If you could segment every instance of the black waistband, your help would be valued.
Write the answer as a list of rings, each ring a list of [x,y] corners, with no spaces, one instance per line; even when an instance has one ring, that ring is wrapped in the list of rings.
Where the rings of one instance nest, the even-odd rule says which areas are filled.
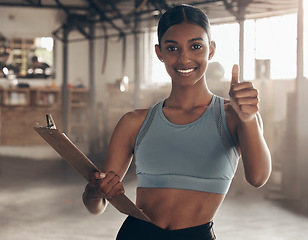
[[[160,240],[164,239],[173,240],[212,240],[216,239],[213,229],[213,221],[197,226],[182,229],[170,230],[161,228],[149,222],[143,221],[139,219],[129,216],[125,221],[122,226],[119,232],[117,240],[130,239],[129,237],[133,237],[131,239],[137,240],[145,239],[149,240],[151,239],[155,240],[159,239]]]

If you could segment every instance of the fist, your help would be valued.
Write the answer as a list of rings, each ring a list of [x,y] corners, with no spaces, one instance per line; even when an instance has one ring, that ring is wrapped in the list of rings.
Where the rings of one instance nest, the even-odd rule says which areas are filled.
[[[95,173],[89,175],[89,182],[86,187],[85,190],[86,195],[90,198],[104,198],[109,199],[115,197],[124,193],[124,189],[121,180],[120,182],[120,177],[113,172],[111,170],[110,172],[104,173],[95,172]]]
[[[239,76],[238,78],[239,69],[238,65],[234,65],[232,69],[232,76],[229,93],[231,106],[232,106],[235,111],[238,115],[241,121],[246,122],[248,122],[252,120],[258,112],[259,110],[258,103],[259,105],[259,97],[258,90],[254,88],[253,84],[250,82],[239,82]]]

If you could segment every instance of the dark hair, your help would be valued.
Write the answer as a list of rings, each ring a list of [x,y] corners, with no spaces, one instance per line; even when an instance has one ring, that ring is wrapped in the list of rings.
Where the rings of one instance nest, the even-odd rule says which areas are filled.
[[[180,4],[182,5],[177,5],[173,7],[164,13],[162,17],[160,18],[157,31],[158,33],[158,37],[159,45],[161,45],[161,40],[166,31],[172,26],[178,24],[186,22],[186,23],[190,23],[198,25],[204,29],[208,35],[209,41],[211,40],[211,36],[210,23],[208,18],[207,15],[198,8],[185,4]]]

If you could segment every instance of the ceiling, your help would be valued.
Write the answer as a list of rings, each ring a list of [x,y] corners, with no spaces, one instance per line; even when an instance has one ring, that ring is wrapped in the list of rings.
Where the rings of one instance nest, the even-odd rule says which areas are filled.
[[[193,5],[202,9],[208,16],[212,24],[231,22],[237,21],[243,19],[253,19],[285,14],[297,12],[297,8],[298,0],[198,0],[190,0],[186,1],[180,0],[73,0],[0,0],[0,6],[13,7],[25,7],[59,9],[66,15],[66,21],[59,29],[55,30],[54,35],[60,34],[63,29],[77,30],[86,38],[90,38],[89,27],[89,23],[99,24],[106,31],[111,28],[114,34],[128,34],[141,29],[142,22],[144,27],[150,22],[153,26],[163,12],[174,5],[184,3]]]

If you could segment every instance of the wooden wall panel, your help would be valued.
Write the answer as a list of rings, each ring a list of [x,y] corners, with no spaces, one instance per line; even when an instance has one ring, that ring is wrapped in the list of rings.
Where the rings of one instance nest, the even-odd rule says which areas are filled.
[[[23,106],[15,107],[11,107],[1,106],[1,120],[0,124],[1,128],[0,134],[0,144],[3,145],[17,146],[34,145],[42,145],[46,144],[44,140],[33,130],[33,127],[36,126],[36,122],[38,122],[45,126],[46,126],[46,122],[45,113],[51,113],[58,128],[61,130],[62,122],[61,112],[61,108],[49,107]]]

